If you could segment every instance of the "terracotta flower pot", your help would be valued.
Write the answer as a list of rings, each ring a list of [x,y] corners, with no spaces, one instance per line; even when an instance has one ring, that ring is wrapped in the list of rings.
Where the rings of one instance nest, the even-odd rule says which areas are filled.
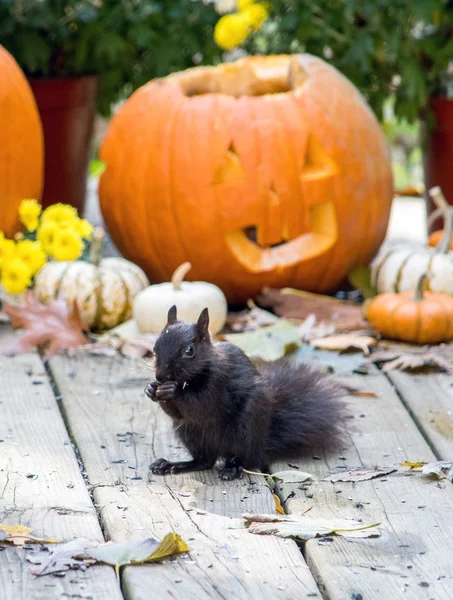
[[[87,173],[90,155],[90,142],[93,130],[97,81],[96,76],[82,76],[84,77],[39,79],[29,78],[29,82],[36,99],[43,126],[45,151],[45,165],[44,188],[42,201],[44,207],[58,202],[71,203],[82,215],[84,208],[86,192]]]
[[[428,190],[434,186],[440,186],[449,204],[453,205],[453,179],[452,175],[453,157],[453,99],[438,97],[431,98],[431,107],[434,112],[436,119],[436,127],[428,136],[427,145],[424,155],[424,171],[427,207],[428,215],[433,211],[435,207],[428,195]],[[442,228],[443,224],[441,219],[437,219],[429,226],[429,233],[435,230]]]

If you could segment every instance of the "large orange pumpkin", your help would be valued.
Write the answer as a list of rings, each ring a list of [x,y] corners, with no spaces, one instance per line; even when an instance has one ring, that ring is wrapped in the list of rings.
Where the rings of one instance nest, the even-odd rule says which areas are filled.
[[[189,279],[213,282],[223,289],[230,302],[240,302],[260,291],[264,285],[275,287],[291,286],[317,292],[332,291],[352,266],[369,262],[385,236],[392,198],[391,172],[385,140],[375,117],[351,82],[322,60],[310,55],[250,57],[216,67],[198,67],[150,82],[132,95],[111,123],[100,155],[107,165],[100,182],[101,209],[113,240],[126,257],[139,264],[153,281],[167,281],[177,266],[186,260],[193,264]]]
[[[4,231],[9,237],[19,229],[18,207],[22,199],[27,198],[40,199],[42,190],[43,172],[43,138],[40,119],[32,92],[24,75],[14,59],[4,48],[0,45],[0,231]]]

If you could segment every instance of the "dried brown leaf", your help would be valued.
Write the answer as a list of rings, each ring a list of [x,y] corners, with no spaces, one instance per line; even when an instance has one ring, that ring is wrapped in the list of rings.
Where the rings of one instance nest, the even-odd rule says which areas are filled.
[[[67,543],[57,545],[49,552],[43,549],[39,552],[35,552],[27,556],[27,561],[36,566],[32,570],[33,574],[38,577],[51,574],[64,572],[75,568],[79,568],[81,564],[87,564],[85,554],[88,547],[94,545],[94,543],[84,538],[78,538]],[[90,560],[87,565],[94,564],[95,560]]]
[[[260,305],[265,308],[271,308],[279,316],[287,319],[304,320],[311,315],[315,315],[317,323],[333,324],[338,332],[354,331],[369,328],[363,316],[361,306],[345,301],[333,298],[329,296],[314,294],[289,288],[280,289],[264,288],[257,300]]]
[[[358,482],[365,481],[384,476],[397,471],[397,468],[385,468],[383,469],[372,469],[374,470],[361,469],[331,474],[323,479],[324,481],[339,482]]]
[[[351,386],[350,386],[343,384],[342,386],[346,393],[350,395],[358,397],[373,398],[378,398],[379,396],[378,394],[372,391],[358,389]]]
[[[413,350],[401,349],[396,345],[394,349],[390,347],[389,349],[373,353],[370,359],[371,362],[378,363],[382,363],[382,370],[386,372],[397,369],[402,370],[414,371],[432,369],[436,369],[445,372],[449,372],[453,371],[453,345],[427,346],[420,348],[414,348]]]
[[[434,461],[436,462],[427,463],[422,466],[422,473],[425,475],[433,476],[439,479],[446,478],[453,482],[453,461]]]
[[[320,349],[336,351],[346,351],[352,349],[361,350],[365,355],[369,355],[370,351],[369,349],[377,343],[376,339],[370,336],[365,336],[350,334],[342,334],[338,335],[315,339],[310,340],[310,344]]]
[[[231,312],[228,314],[226,326],[232,333],[241,333],[247,331],[252,331],[279,322],[281,318],[268,311],[257,307],[253,301],[249,300],[247,304],[250,309],[238,312]]]
[[[380,534],[376,527],[381,523],[376,523],[365,525],[357,521],[342,519],[315,519],[310,517],[297,515],[278,515],[246,513],[242,515],[250,533],[261,535],[275,535],[280,537],[289,538],[305,541],[319,536],[334,535],[341,535],[345,537],[378,537]]]
[[[75,350],[89,341],[83,332],[87,329],[80,316],[76,302],[71,311],[63,299],[52,300],[48,305],[41,304],[34,296],[30,290],[25,296],[23,304],[15,305],[3,300],[4,310],[11,318],[11,322],[14,329],[22,329],[26,332],[11,344],[0,349],[0,354],[11,354],[27,352],[37,347],[45,344],[47,349],[43,360],[47,360],[62,350],[67,350],[71,354]]]

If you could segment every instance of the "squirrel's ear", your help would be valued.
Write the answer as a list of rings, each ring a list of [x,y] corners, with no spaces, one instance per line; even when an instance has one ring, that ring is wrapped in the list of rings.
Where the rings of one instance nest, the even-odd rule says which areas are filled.
[[[169,309],[167,317],[167,325],[171,325],[175,323],[177,319],[177,309],[176,305],[174,305]]]
[[[196,326],[198,337],[203,340],[210,340],[209,331],[209,313],[208,308],[204,308],[200,314]]]

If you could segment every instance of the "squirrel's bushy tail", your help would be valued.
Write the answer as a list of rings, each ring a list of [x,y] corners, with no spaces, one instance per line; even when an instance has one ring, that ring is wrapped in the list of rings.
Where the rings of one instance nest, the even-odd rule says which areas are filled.
[[[269,460],[301,456],[311,450],[329,450],[339,448],[344,439],[346,411],[344,402],[345,388],[331,377],[304,364],[298,364],[285,360],[260,365],[259,369],[271,392],[274,404],[266,451]]]

